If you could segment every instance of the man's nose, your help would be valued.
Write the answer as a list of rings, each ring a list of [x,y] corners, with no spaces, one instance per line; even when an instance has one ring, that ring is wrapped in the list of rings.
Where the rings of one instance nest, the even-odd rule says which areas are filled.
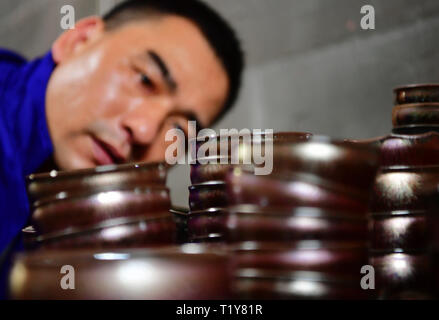
[[[172,101],[165,99],[157,99],[154,101],[150,101],[147,103],[140,105],[126,113],[122,119],[121,124],[124,129],[130,134],[131,142],[135,144],[146,145],[151,144],[156,138],[168,115],[172,109]]]

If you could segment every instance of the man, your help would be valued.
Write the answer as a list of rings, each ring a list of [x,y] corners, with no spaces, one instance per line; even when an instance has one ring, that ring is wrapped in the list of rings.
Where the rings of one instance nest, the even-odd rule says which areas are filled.
[[[78,22],[74,29],[64,32],[54,43],[50,52],[42,58],[28,63],[16,54],[4,50],[0,52],[0,253],[15,238],[30,216],[25,187],[25,176],[35,171],[51,156],[60,170],[72,170],[116,163],[163,160],[166,148],[165,132],[173,127],[186,128],[188,120],[196,120],[200,126],[208,126],[221,116],[235,101],[240,84],[243,61],[239,43],[233,31],[222,18],[198,0],[131,0],[119,5],[104,17],[88,17]]]

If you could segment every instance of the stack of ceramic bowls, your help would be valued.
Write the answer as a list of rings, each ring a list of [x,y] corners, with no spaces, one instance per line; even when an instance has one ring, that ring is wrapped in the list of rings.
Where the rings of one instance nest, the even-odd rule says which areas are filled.
[[[378,165],[378,154],[374,148],[347,142],[338,142],[322,137],[314,137],[306,141],[298,141],[274,146],[274,170],[269,176],[255,175],[255,171],[236,167],[227,177],[228,191],[230,202],[226,238],[232,250],[232,262],[235,273],[234,290],[238,297],[254,299],[360,299],[369,297],[371,290],[364,290],[360,287],[361,277],[360,269],[368,263],[368,204],[370,191]]]
[[[154,246],[171,244],[175,242],[176,228],[175,223],[170,212],[170,202],[169,191],[165,186],[167,169],[164,164],[131,164],[118,166],[108,166],[76,171],[62,172],[53,171],[46,174],[35,174],[28,177],[28,191],[33,210],[32,220],[37,234],[36,241],[39,247],[55,249],[60,248],[79,248],[132,247]]]
[[[239,166],[239,164],[244,164],[242,157],[242,148],[249,147],[251,152],[253,146],[256,144],[263,149],[265,141],[269,138],[274,144],[281,143],[286,143],[289,141],[306,140],[312,135],[308,133],[289,132],[275,133],[270,137],[264,134],[248,135],[249,142],[242,135],[206,136],[201,136],[192,141],[195,145],[196,154],[202,147],[206,152],[205,156],[197,158],[196,163],[191,165],[191,180],[192,184],[189,188],[189,204],[190,210],[187,221],[188,241],[202,242],[222,240],[225,226],[225,219],[227,214],[228,198],[226,191],[226,186],[225,177],[230,168]],[[232,164],[232,150],[236,150],[238,163]]]
[[[177,300],[226,299],[230,298],[230,275],[227,256],[217,250],[213,252],[207,248],[194,244],[190,244],[179,247],[173,247],[150,249],[129,249],[105,251],[85,249],[68,251],[62,250],[37,251],[17,257],[13,266],[10,277],[10,297],[14,299],[117,299]]]
[[[380,147],[381,167],[375,182],[371,204],[372,217],[371,221],[372,233],[371,264],[375,267],[377,275],[377,288],[380,298],[426,298],[431,296],[431,259],[430,252],[431,230],[428,221],[431,215],[437,215],[439,207],[439,130],[439,85],[413,85],[395,89],[395,106],[393,110],[393,134],[366,142]]]

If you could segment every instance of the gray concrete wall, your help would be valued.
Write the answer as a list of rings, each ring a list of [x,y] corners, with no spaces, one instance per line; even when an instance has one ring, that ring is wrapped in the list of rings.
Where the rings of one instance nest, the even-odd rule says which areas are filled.
[[[271,128],[278,130],[308,131],[338,137],[364,138],[385,134],[391,129],[392,88],[400,84],[416,82],[439,82],[439,2],[434,0],[205,0],[226,16],[237,29],[244,44],[248,62],[242,94],[234,110],[216,128]],[[95,13],[110,6],[115,0],[84,1],[38,0],[3,0],[0,4],[0,45],[11,47],[31,56],[44,52],[59,32],[59,9],[61,4],[75,4],[78,16]],[[179,167],[170,175],[170,183],[173,188],[173,199],[176,204],[187,205],[188,167]],[[363,31],[359,25],[361,17],[360,9],[363,4],[372,4],[376,10],[376,30]]]

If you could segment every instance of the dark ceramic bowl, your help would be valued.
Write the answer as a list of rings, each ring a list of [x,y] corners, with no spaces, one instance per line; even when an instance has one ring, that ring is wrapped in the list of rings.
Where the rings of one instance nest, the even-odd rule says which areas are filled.
[[[273,175],[284,177],[290,175],[307,175],[317,178],[327,184],[342,189],[346,189],[366,197],[371,186],[379,164],[379,158],[378,149],[373,146],[367,145],[361,145],[353,142],[333,140],[327,137],[321,136],[315,136],[305,141],[301,141],[293,143],[274,145],[273,150]]]
[[[439,102],[439,84],[415,84],[411,85],[407,85],[394,89],[395,99],[395,104],[408,104],[430,102]]]
[[[371,218],[371,228],[370,232],[371,236],[371,248],[378,250],[423,250],[429,247],[431,238],[428,223],[428,213],[424,212],[397,211],[392,214],[374,214]]]
[[[225,182],[217,181],[213,181],[200,184],[189,186],[189,206],[191,211],[195,211],[206,210],[212,208],[224,208],[228,206],[228,201]]]
[[[238,299],[261,300],[293,300],[297,299],[302,300],[340,300],[364,300],[372,298],[371,290],[362,290],[358,284],[359,279],[348,277],[336,277],[323,273],[313,272],[269,273],[257,270],[247,269],[238,273],[233,284],[233,288],[235,295]]]
[[[206,152],[202,158],[207,157],[231,156],[231,151],[233,151],[235,147],[240,147],[241,145],[258,144],[262,144],[266,141],[271,141],[274,143],[288,143],[306,140],[312,136],[312,133],[300,132],[274,132],[271,136],[263,132],[253,134],[249,131],[247,136],[243,134],[211,135],[201,135],[198,137],[189,141],[190,144],[195,144],[198,157],[198,152],[201,147],[207,151],[215,150],[215,153]],[[229,152],[225,154],[224,150]]]
[[[217,240],[222,239],[225,232],[225,223],[227,216],[227,210],[215,208],[210,208],[212,209],[197,211],[192,211],[188,214],[187,225],[188,236],[188,240],[191,241],[199,242],[200,239],[209,239],[211,242],[215,237]]]
[[[395,166],[391,167],[383,167],[378,174],[372,192],[370,210],[375,213],[389,213],[393,211],[419,210],[434,211],[439,209],[439,203],[437,200],[439,193],[438,187],[439,183],[439,166],[414,166],[410,167],[402,166]]]
[[[230,168],[245,162],[241,155],[245,154],[244,149],[253,152],[251,146],[252,142],[256,145],[261,146],[263,151],[263,145],[268,138],[265,134],[257,135],[258,140],[253,139],[252,135],[248,141],[238,135],[226,136],[206,136],[195,139],[197,152],[201,146],[207,146],[212,145],[216,153],[214,154],[207,153],[205,157],[198,158],[196,163],[191,165],[191,183],[196,184],[211,181],[224,181],[227,173]],[[312,135],[310,133],[292,132],[281,132],[279,133],[274,133],[270,141],[276,144],[290,143],[309,139]],[[237,163],[232,163],[232,151],[236,152],[236,159]],[[227,148],[227,154],[221,154],[221,148]],[[231,139],[237,139],[233,144]],[[251,157],[247,159],[253,159]]]
[[[168,189],[164,187],[160,188],[137,188],[133,190],[125,190],[107,191],[88,195],[70,196],[67,192],[61,198],[59,195],[55,198],[37,202],[32,218],[37,231],[42,234],[62,231],[69,228],[84,228],[107,220],[116,218],[155,215],[159,212],[168,211],[171,205]]]
[[[21,234],[23,241],[23,245],[26,250],[32,250],[37,248],[37,243],[36,239],[38,235],[34,227],[33,226],[29,226],[23,229],[22,230]]]
[[[191,182],[194,184],[198,184],[207,182],[212,181],[225,181],[225,178],[229,170],[235,166],[231,164],[220,164],[218,159],[218,163],[213,163],[201,164],[199,163],[191,165]],[[226,156],[227,161],[229,162],[230,158]]]
[[[227,256],[219,251],[213,252],[203,246],[190,244],[180,247],[174,247],[154,250],[148,249],[100,251],[92,250],[41,252],[35,252],[17,257],[10,276],[10,291],[13,299],[96,299],[103,300],[110,299],[183,300],[225,299],[230,298],[230,276],[228,265]],[[75,273],[75,290],[63,290],[60,285],[60,270],[65,265],[73,266]]]
[[[172,215],[176,224],[177,229],[177,233],[176,238],[177,238],[177,242],[182,244],[188,242],[188,231],[187,226],[188,214],[189,210],[187,208],[179,207],[173,207],[169,210]]]
[[[147,217],[125,218],[108,220],[104,222],[91,227],[82,229],[78,228],[73,228],[63,232],[39,236],[37,239],[38,246],[44,249],[67,249],[90,248],[123,248],[128,247],[132,248],[162,246],[176,243],[176,224],[169,212],[158,213],[156,217]]]
[[[110,190],[129,190],[141,187],[154,186],[164,187],[166,182],[167,169],[167,165],[162,163],[151,164],[128,164],[116,166],[115,165],[98,167],[93,169],[89,169],[70,171],[53,171],[49,173],[39,174],[33,174],[27,177],[28,191],[31,201],[40,201],[46,198],[52,198],[60,193],[67,192],[70,194],[90,194]]]
[[[362,140],[350,141],[364,145],[371,145],[379,149],[380,157],[380,166],[384,167],[405,166],[437,166],[439,162],[439,132],[432,131],[430,127],[426,132],[417,134],[396,134],[394,133],[390,135],[367,140]]]
[[[376,286],[378,297],[382,299],[420,299],[431,298],[432,290],[432,285],[431,260],[429,255],[425,253],[393,252],[394,253],[372,253],[370,260],[370,264],[375,268]]]
[[[299,207],[314,207],[336,211],[350,212],[352,216],[362,217],[366,217],[368,206],[368,192],[360,193],[353,186],[336,184],[323,180],[318,177],[307,175],[293,175],[280,177],[266,176],[257,176],[252,173],[241,170],[233,170],[229,175],[227,180],[228,194],[228,199],[230,204],[251,204],[263,207],[274,207],[286,209],[293,209]],[[374,175],[368,178],[373,179]]]
[[[411,104],[395,106],[392,112],[392,121],[395,128],[419,126],[432,125],[439,125],[439,103],[419,103],[415,104]]]
[[[227,219],[227,242],[255,241],[277,241],[312,240],[353,240],[366,241],[368,237],[368,220],[365,218],[353,217],[348,211],[347,213],[326,211],[316,208],[297,208],[290,210],[285,210],[273,208],[265,208],[249,205],[242,205],[229,208],[229,215]]]
[[[367,242],[317,241],[293,241],[289,243],[281,242],[263,242],[249,241],[237,244],[230,249],[232,253],[231,257],[234,270],[246,269],[296,271],[307,271],[322,272],[333,275],[354,276],[358,277],[362,266],[367,264],[368,254]]]

